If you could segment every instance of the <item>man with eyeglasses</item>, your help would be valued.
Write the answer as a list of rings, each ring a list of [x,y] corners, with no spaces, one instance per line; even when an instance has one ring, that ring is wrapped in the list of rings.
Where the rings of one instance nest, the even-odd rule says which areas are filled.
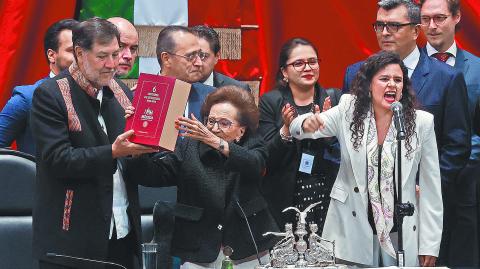
[[[202,50],[205,54],[205,58],[203,61],[203,66],[201,70],[202,74],[201,82],[207,85],[212,86],[216,88],[228,85],[234,85],[251,92],[251,88],[247,84],[234,79],[213,70],[218,61],[220,57],[220,45],[219,36],[217,32],[213,29],[205,25],[198,25],[191,28],[194,33],[195,33],[198,38],[199,43]]]
[[[420,248],[419,264],[423,266],[433,266],[440,247],[440,256],[444,256],[445,251],[449,249],[448,242],[452,232],[450,223],[454,221],[455,215],[453,196],[460,172],[467,163],[470,152],[471,126],[465,81],[462,73],[436,60],[431,58],[417,47],[416,40],[420,32],[420,7],[416,4],[409,0],[383,0],[378,2],[378,8],[376,21],[373,25],[379,45],[382,50],[396,52],[402,59],[407,68],[420,108],[434,115],[435,131],[439,156],[442,184],[442,192],[444,207],[444,217],[442,241],[441,246],[431,246],[431,249],[438,249],[434,252],[426,253]],[[348,92],[355,75],[364,62],[359,62],[348,67],[345,74],[343,92]],[[404,226],[404,233],[417,232],[415,228]],[[429,186],[420,186],[419,195],[423,195],[421,189]],[[417,227],[424,232],[429,227]],[[443,264],[443,260],[438,261]]]
[[[161,68],[160,73],[162,75],[174,77],[178,79],[192,84],[192,86],[185,112],[185,116],[190,118],[190,114],[193,113],[197,119],[202,120],[203,118],[200,112],[201,107],[207,95],[216,88],[209,86],[198,82],[202,79],[202,73],[203,61],[207,57],[206,53],[202,51],[196,35],[188,28],[183,26],[166,26],[159,34],[157,41],[157,45],[156,49],[157,59]]]
[[[138,46],[139,39],[138,34],[135,28],[132,23],[125,19],[120,17],[112,17],[107,20],[115,25],[120,33],[120,44],[119,64],[117,68],[116,75],[120,77],[125,77],[131,70],[135,62],[136,58],[138,54]]]
[[[461,17],[460,8],[460,0],[421,0],[421,25],[427,39],[427,45],[423,49],[428,55],[448,64],[464,74],[467,87],[469,112],[473,120],[475,105],[480,95],[480,58],[458,47],[455,41],[455,34],[458,28]],[[470,160],[465,168],[461,172],[457,186],[461,190],[456,197],[456,222],[451,238],[449,254],[446,258],[449,266],[479,266],[478,253],[478,238],[470,232],[477,229],[476,186],[480,172],[480,137],[472,133]]]

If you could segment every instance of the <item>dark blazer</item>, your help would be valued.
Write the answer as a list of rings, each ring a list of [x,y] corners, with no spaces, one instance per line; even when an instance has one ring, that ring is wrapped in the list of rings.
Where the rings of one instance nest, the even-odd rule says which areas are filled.
[[[201,114],[201,108],[203,104],[205,101],[207,95],[211,92],[215,90],[215,88],[204,84],[202,83],[196,82],[198,83],[193,83],[191,89],[188,99],[188,114],[189,119],[192,112],[199,121],[203,121],[203,118]]]
[[[466,165],[470,152],[471,126],[470,115],[468,109],[468,100],[466,86],[463,74],[457,71],[451,67],[427,56],[421,49],[420,59],[412,75],[411,80],[416,97],[421,109],[434,114],[435,131],[439,153],[439,157],[442,181],[443,188],[448,184],[454,184],[461,169]],[[364,62],[359,62],[348,67],[344,79],[343,93],[348,92],[354,77]]]
[[[34,155],[35,153],[35,146],[30,126],[30,112],[34,90],[47,78],[44,78],[31,85],[18,86],[14,88],[12,95],[0,113],[0,147],[8,147],[16,140],[18,150],[27,153]]]
[[[107,256],[113,197],[113,175],[117,168],[117,160],[113,159],[111,145],[119,134],[123,133],[125,125],[124,110],[108,87],[104,87],[101,109],[98,101],[82,90],[69,73],[66,71],[53,79],[47,80],[35,91],[31,114],[31,126],[35,133],[37,168],[33,214],[33,252],[35,258],[74,267],[78,265],[66,259],[46,257],[46,253],[50,252],[92,259],[105,260]],[[137,243],[134,247],[140,257],[140,242],[141,229],[137,185],[124,176],[129,204],[128,213],[130,217],[131,230],[136,238]],[[72,103],[80,124],[80,129],[70,121],[68,115],[73,110],[68,110],[57,81],[65,78],[69,83]],[[97,118],[100,112],[105,120],[108,136],[102,130]],[[120,81],[115,79],[128,99],[132,98],[130,90]],[[92,263],[90,268],[96,268]]]
[[[281,113],[283,106],[287,103],[294,104],[293,97],[289,88],[282,87],[268,92],[261,97],[259,104],[260,115],[259,128],[259,132],[263,137],[267,143],[267,147],[269,154],[269,158],[267,161],[267,171],[262,184],[262,190],[268,202],[272,213],[279,226],[283,229],[285,223],[294,221],[294,216],[282,212],[286,207],[293,206],[294,194],[298,169],[302,154],[301,141],[294,140],[294,143],[287,143],[282,140],[280,136],[279,131],[283,125],[283,121]],[[335,180],[339,165],[335,162],[340,158],[339,153],[334,150],[331,146],[331,142],[324,139],[318,139],[309,141],[314,149],[321,152],[315,159],[317,164],[322,166],[313,168],[327,172],[325,183],[331,186]],[[322,108],[325,99],[328,95],[326,91],[320,87],[316,87],[317,95],[316,103]],[[341,91],[335,90],[335,99],[337,103],[340,98]]]
[[[460,71],[464,74],[468,95],[469,111],[473,118],[474,113],[477,100],[480,96],[480,58],[474,55],[467,51],[458,48],[454,68]],[[472,135],[472,148],[471,152],[470,159],[476,160],[480,160],[480,137],[477,135]]]
[[[252,92],[248,84],[244,83],[224,75],[215,71],[213,73],[213,81],[214,81],[213,85],[216,89],[217,88],[228,85],[232,85],[237,86],[244,89],[250,91],[248,92]]]
[[[259,186],[267,155],[263,141],[258,135],[251,136],[247,134],[239,144],[229,143],[230,155],[226,158],[216,150],[198,141],[187,138],[180,141],[174,152],[160,158],[156,157],[150,158],[146,157],[128,160],[129,172],[141,171],[142,177],[135,176],[136,180],[143,185],[152,186],[161,186],[176,185],[178,189],[174,232],[172,242],[172,254],[179,257],[184,261],[204,263],[214,261],[217,257],[221,246],[230,246],[234,251],[231,259],[242,259],[255,254],[255,252],[245,219],[240,208],[237,203],[241,205],[248,219],[260,252],[269,249],[276,242],[275,238],[261,236],[268,231],[279,231],[268,209],[267,203],[260,193]]]

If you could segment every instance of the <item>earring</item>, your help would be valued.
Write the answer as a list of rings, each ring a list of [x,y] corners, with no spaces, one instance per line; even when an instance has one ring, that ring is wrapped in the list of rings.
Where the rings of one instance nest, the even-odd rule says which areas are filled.
[[[371,98],[371,91],[368,92],[368,97]]]
[[[287,77],[284,77],[283,80],[285,83],[288,83],[289,81]]]

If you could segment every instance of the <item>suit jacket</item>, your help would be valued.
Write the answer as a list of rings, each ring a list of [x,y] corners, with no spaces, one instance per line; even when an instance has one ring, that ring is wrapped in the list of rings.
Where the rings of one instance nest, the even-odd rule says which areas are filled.
[[[373,239],[374,235],[368,220],[368,203],[366,149],[367,134],[363,134],[363,140],[358,150],[354,149],[351,137],[350,123],[353,116],[354,99],[352,95],[346,94],[341,97],[339,105],[321,114],[322,118],[325,122],[325,128],[314,133],[304,133],[301,127],[303,122],[311,113],[305,114],[298,117],[292,122],[290,129],[292,135],[298,139],[336,136],[340,144],[342,157],[339,172],[330,196],[332,198],[322,236],[330,240],[335,240],[336,257],[349,261],[366,265],[373,265]],[[411,158],[405,158],[406,150],[404,141],[402,141],[402,181],[403,201],[411,201],[415,206],[415,211],[413,216],[405,218],[403,223],[405,259],[405,266],[418,266],[418,255],[425,255],[438,256],[442,232],[442,223],[443,213],[440,176],[436,141],[434,131],[433,116],[429,113],[422,111],[416,111],[416,136],[411,139],[414,150]],[[419,172],[421,195],[417,201],[415,188],[417,172]],[[364,130],[368,130],[369,120],[368,115],[364,121]]]
[[[31,85],[18,86],[14,88],[12,96],[4,107],[0,114],[0,147],[9,147],[15,139],[16,141],[18,150],[27,153],[34,155],[35,153],[35,147],[30,126],[30,112],[34,90],[47,78],[44,78]]]
[[[267,162],[267,172],[262,182],[262,191],[269,204],[272,213],[281,229],[288,222],[292,223],[295,219],[295,214],[290,214],[281,212],[287,207],[293,206],[295,189],[299,164],[302,156],[302,142],[295,140],[294,143],[287,143],[282,140],[280,136],[279,131],[283,125],[283,121],[281,113],[282,107],[287,103],[293,104],[294,102],[290,89],[281,87],[268,92],[261,97],[259,104],[260,115],[259,130],[266,142],[269,155]],[[332,146],[331,142],[326,139],[308,141],[311,147],[310,151],[319,152],[315,158],[316,165],[312,171],[321,171],[325,177],[324,181],[327,186],[332,186],[335,179],[338,168],[337,159],[333,160],[335,155],[339,160],[338,152]],[[329,96],[326,91],[320,87],[316,87],[316,102],[322,109],[325,98]],[[341,92],[337,89],[335,92],[336,96],[335,100],[339,101]],[[320,224],[320,220],[317,220],[317,224]]]
[[[215,71],[213,73],[213,81],[214,81],[213,85],[216,89],[217,88],[228,85],[232,85],[237,86],[244,89],[250,91],[248,92],[252,92],[248,84],[244,83],[224,75]]]
[[[193,83],[191,89],[188,99],[188,114],[189,119],[192,112],[198,120],[202,122],[203,122],[203,115],[201,115],[201,108],[205,101],[207,95],[211,92],[215,90],[215,88],[204,84],[202,83],[196,82],[198,83]]]
[[[44,82],[35,92],[32,105],[31,126],[35,131],[34,139],[37,145],[37,175],[35,187],[35,201],[33,211],[33,252],[35,258],[71,266],[80,266],[67,259],[45,257],[50,252],[92,259],[105,260],[107,256],[113,197],[113,175],[117,169],[117,160],[112,158],[112,149],[111,145],[119,134],[123,133],[125,127],[124,106],[130,104],[131,92],[120,80],[115,79],[117,88],[104,87],[101,108],[99,101],[89,95],[78,85],[69,72],[65,72]],[[129,205],[128,210],[131,230],[136,238],[137,243],[134,247],[139,258],[141,229],[137,185],[124,176]],[[103,131],[98,121],[99,112],[103,117],[106,125],[108,136]],[[89,268],[95,268],[94,264],[89,264]]]
[[[468,99],[465,81],[462,73],[447,65],[427,56],[421,49],[420,59],[412,75],[411,80],[413,88],[416,94],[416,99],[422,109],[434,115],[435,131],[439,154],[440,165],[442,180],[443,184],[453,184],[457,179],[458,174],[466,164],[470,155],[471,143],[471,119],[468,109]],[[344,79],[344,84],[343,91],[348,92],[354,77],[364,62],[360,62],[348,67]]]
[[[163,157],[150,158],[146,157],[129,160],[129,172],[138,171],[143,176],[135,176],[136,180],[143,185],[152,186],[160,186],[177,185],[177,204],[175,210],[175,225],[172,242],[172,254],[179,257],[184,261],[206,263],[214,261],[217,257],[221,246],[231,246],[234,251],[231,258],[236,260],[254,255],[255,251],[244,215],[245,214],[249,222],[260,252],[266,250],[273,246],[277,239],[261,235],[268,231],[279,231],[268,209],[267,203],[260,193],[259,186],[267,155],[263,141],[259,136],[247,134],[239,143],[229,143],[230,154],[227,159],[215,149],[199,141],[186,138],[177,144],[175,152]]]
[[[480,96],[480,58],[474,55],[467,51],[458,48],[454,68],[460,71],[464,74],[468,95],[468,105],[470,113],[473,119],[475,108],[476,102]],[[472,134],[472,146],[470,158],[472,160],[480,160],[480,136]]]

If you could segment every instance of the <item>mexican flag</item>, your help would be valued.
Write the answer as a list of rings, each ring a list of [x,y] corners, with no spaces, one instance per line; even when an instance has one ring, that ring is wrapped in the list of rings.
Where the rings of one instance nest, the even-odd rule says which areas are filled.
[[[214,28],[219,33],[221,42],[221,60],[217,66],[218,71],[243,80],[258,80],[262,75],[259,66],[258,57],[251,54],[258,50],[256,40],[258,31],[242,30],[243,17],[253,17],[244,14],[254,12],[251,5],[254,0],[231,0],[227,1],[209,0],[135,0],[120,0],[112,1],[82,0],[80,6],[79,21],[95,16],[106,18],[117,16],[125,18],[132,22],[136,27],[139,34],[139,56],[135,65],[127,78],[137,78],[140,72],[155,74],[159,72],[160,68],[155,53],[156,41],[161,28],[168,25],[194,26],[200,24],[206,24]],[[251,25],[256,22],[245,22]]]

